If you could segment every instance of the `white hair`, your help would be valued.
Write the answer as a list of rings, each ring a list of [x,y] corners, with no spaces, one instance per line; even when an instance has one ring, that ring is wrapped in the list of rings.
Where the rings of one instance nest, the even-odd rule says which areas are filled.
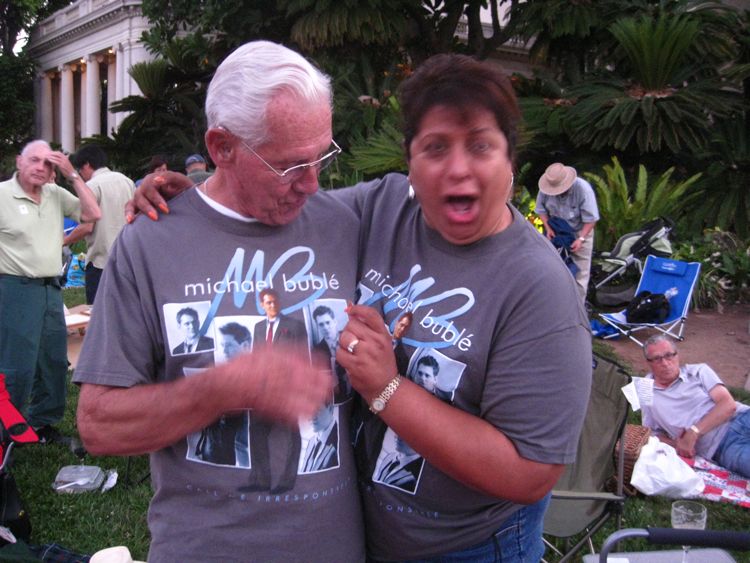
[[[31,148],[41,145],[50,150],[52,150],[48,142],[44,140],[38,139],[37,140],[33,140],[27,143],[23,148],[20,153],[21,156],[26,156]]]
[[[267,41],[252,41],[241,46],[229,55],[218,67],[208,87],[205,109],[208,128],[222,127],[237,135],[251,146],[258,146],[267,140],[269,134],[266,121],[266,110],[270,102],[279,91],[286,90],[298,97],[301,103],[316,104],[325,103],[332,107],[332,92],[330,78],[296,52],[281,45]]]

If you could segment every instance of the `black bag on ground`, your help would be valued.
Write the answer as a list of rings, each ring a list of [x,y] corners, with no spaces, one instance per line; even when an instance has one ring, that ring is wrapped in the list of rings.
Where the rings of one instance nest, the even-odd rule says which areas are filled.
[[[31,533],[31,522],[27,511],[26,511],[15,481],[12,475],[5,471],[0,476],[0,525],[9,528],[16,538],[29,541]],[[0,545],[7,543],[4,539],[0,539]]]
[[[625,314],[628,323],[663,323],[669,315],[670,311],[670,305],[669,301],[665,295],[660,293],[656,294],[644,290],[637,294],[626,307]]]

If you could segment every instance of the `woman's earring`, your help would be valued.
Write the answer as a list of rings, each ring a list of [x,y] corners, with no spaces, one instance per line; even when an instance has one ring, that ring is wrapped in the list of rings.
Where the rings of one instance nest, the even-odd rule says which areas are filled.
[[[410,200],[414,199],[415,195],[415,192],[409,178],[408,200],[409,199]]]

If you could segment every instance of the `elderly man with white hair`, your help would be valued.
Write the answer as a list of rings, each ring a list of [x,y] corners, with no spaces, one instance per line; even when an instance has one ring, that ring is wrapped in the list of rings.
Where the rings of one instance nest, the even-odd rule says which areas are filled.
[[[151,539],[149,563],[181,561],[363,561],[365,556],[361,510],[351,441],[342,439],[338,465],[314,472],[296,471],[286,482],[281,462],[295,446],[289,432],[300,434],[300,421],[310,421],[333,394],[331,373],[312,367],[306,343],[279,342],[219,361],[211,349],[189,354],[171,353],[181,337],[174,328],[173,313],[186,306],[202,312],[198,335],[219,338],[220,327],[234,321],[250,328],[263,319],[262,289],[274,288],[287,308],[279,312],[305,323],[305,313],[318,298],[347,300],[355,291],[359,221],[352,211],[318,188],[318,173],[341,152],[332,138],[332,93],[329,79],[296,52],[267,41],[253,41],[238,48],[220,64],[209,86],[206,101],[207,130],[204,140],[216,173],[170,202],[170,212],[157,224],[140,217],[122,231],[107,266],[75,374],[75,381],[82,384],[78,414],[80,435],[90,453],[115,455],[150,454],[153,495],[148,517]],[[224,416],[245,414],[248,410],[270,430],[257,441],[244,424],[242,439],[252,453],[250,464],[223,465],[191,456],[202,430]],[[335,410],[341,436],[350,436],[349,422],[353,400]],[[330,231],[320,225],[336,225],[338,244],[331,244]],[[265,464],[271,477],[262,483],[255,477]]]
[[[47,142],[37,139],[26,145],[16,160],[17,171],[10,180],[0,183],[0,308],[0,373],[6,374],[6,382],[13,404],[20,410],[25,411],[29,423],[37,430],[42,442],[55,442],[63,439],[54,426],[64,415],[67,380],[67,338],[60,280],[62,265],[63,225],[66,217],[85,223],[97,222],[101,214],[95,197],[64,154],[51,149]],[[70,181],[78,197],[50,181],[55,167]]]

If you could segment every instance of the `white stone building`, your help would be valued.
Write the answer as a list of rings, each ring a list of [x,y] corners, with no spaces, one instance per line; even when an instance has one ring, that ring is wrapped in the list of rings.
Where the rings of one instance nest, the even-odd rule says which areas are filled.
[[[121,113],[113,114],[108,111],[109,104],[130,95],[141,95],[140,90],[127,72],[133,64],[153,58],[140,42],[141,33],[150,27],[141,10],[141,0],[78,0],[37,24],[29,37],[28,50],[37,63],[39,71],[35,80],[36,132],[38,138],[59,143],[65,151],[73,152],[82,138],[97,134],[108,134],[119,125],[126,114]]]

